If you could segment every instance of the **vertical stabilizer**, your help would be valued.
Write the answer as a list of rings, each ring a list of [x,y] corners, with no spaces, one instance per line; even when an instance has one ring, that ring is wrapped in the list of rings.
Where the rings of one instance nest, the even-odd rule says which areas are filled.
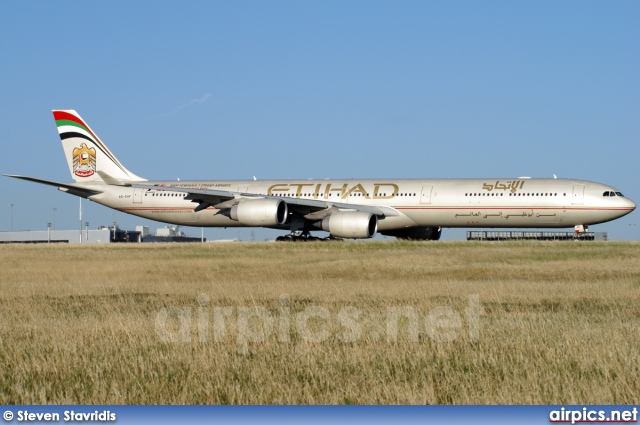
[[[144,181],[146,180],[132,173],[125,168],[74,110],[54,110],[53,114],[72,176],[76,182],[83,182],[102,181],[99,171],[121,181]]]

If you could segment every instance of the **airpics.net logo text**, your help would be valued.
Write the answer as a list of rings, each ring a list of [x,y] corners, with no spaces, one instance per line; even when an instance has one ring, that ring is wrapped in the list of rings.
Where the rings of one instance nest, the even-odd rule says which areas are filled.
[[[316,343],[331,341],[352,343],[367,339],[373,342],[395,343],[401,340],[416,343],[427,339],[437,342],[450,342],[462,337],[477,342],[480,332],[480,318],[484,313],[478,294],[469,296],[466,306],[460,309],[455,309],[449,306],[439,306],[426,310],[410,306],[390,306],[380,311],[365,311],[353,306],[345,306],[337,309],[314,305],[295,310],[291,307],[291,296],[284,294],[279,297],[276,307],[270,309],[261,305],[239,306],[210,305],[210,299],[205,293],[196,297],[197,307],[167,307],[160,310],[155,317],[155,326],[157,334],[162,341],[172,343],[207,342],[211,341],[219,343],[233,341],[242,346],[252,343],[261,343],[270,339],[282,343],[297,341]]]

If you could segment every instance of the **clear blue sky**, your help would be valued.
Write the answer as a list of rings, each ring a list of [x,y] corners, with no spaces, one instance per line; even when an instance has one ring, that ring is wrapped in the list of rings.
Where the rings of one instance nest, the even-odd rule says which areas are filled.
[[[114,153],[132,172],[150,179],[338,178],[345,177],[415,178],[549,176],[571,177],[611,184],[639,203],[640,199],[640,1],[550,1],[528,2],[500,1],[382,1],[32,2],[0,2],[1,78],[0,113],[0,171],[62,181],[71,180],[52,115],[51,109],[76,109]],[[78,199],[47,187],[2,177],[0,181],[0,230],[9,230],[11,202],[16,230],[45,229],[56,207],[56,228],[78,228]],[[93,227],[117,221],[124,229],[143,223],[154,228],[163,226],[84,201],[84,217]],[[617,221],[591,227],[596,231],[608,231],[614,239],[640,239],[639,211]],[[237,231],[206,230],[206,237],[235,237]],[[443,238],[462,238],[464,232],[445,228]],[[272,233],[260,231],[256,238],[271,237]]]

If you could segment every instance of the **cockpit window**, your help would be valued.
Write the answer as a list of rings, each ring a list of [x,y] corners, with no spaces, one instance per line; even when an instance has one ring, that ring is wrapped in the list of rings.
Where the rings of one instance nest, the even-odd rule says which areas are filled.
[[[624,195],[620,192],[609,191],[605,191],[603,194],[603,196],[612,196],[610,197],[617,196],[624,197]]]

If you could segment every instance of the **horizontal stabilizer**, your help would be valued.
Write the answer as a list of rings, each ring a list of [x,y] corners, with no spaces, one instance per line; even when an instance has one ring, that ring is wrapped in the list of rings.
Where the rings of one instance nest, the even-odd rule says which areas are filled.
[[[88,197],[96,194],[103,193],[103,190],[98,189],[94,186],[88,187],[81,185],[61,183],[37,178],[17,175],[12,175],[4,174],[4,176],[15,178],[47,185],[57,187],[62,190],[70,192],[78,196]]]

